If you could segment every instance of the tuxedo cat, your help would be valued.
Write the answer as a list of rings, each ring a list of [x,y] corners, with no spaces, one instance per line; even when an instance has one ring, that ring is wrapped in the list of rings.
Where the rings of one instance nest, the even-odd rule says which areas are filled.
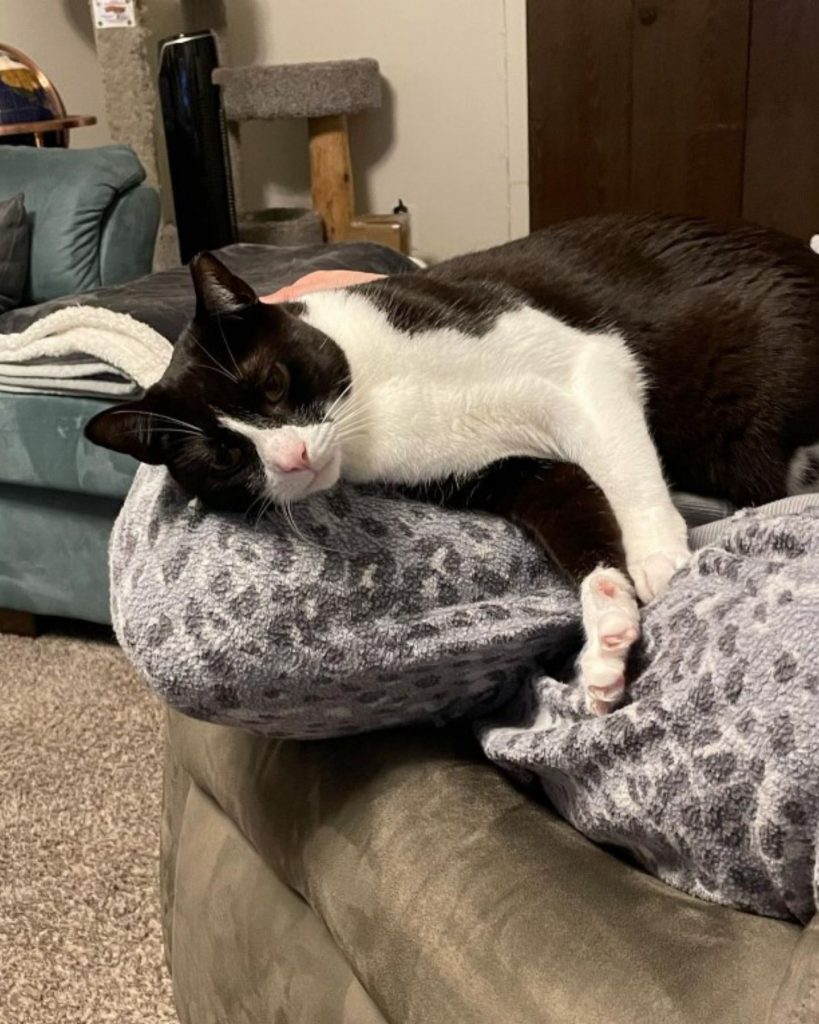
[[[695,219],[615,215],[575,220],[481,253],[460,257],[426,270],[339,290],[310,294],[297,303],[267,305],[210,254],[200,254],[190,265],[197,297],[196,316],[177,344],[167,373],[142,399],[97,415],[86,428],[90,440],[150,463],[164,463],[180,485],[217,509],[245,510],[267,503],[286,505],[332,487],[341,477],[352,482],[384,481],[454,505],[491,510],[525,527],[580,587],[586,642],[577,667],[591,710],[601,714],[622,701],[627,652],[639,635],[638,603],[659,594],[688,556],[685,525],[670,499],[668,486],[749,506],[817,486],[819,472],[819,257],[797,240],[750,226],[720,228]]]

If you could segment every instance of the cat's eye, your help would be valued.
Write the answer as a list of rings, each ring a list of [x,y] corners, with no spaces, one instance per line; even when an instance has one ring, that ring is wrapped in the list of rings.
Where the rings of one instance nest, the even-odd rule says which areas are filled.
[[[213,455],[216,467],[220,472],[229,472],[238,468],[243,460],[244,454],[242,448],[238,445],[227,442],[217,442],[213,449]]]
[[[286,397],[289,387],[290,382],[289,373],[286,367],[280,363],[276,363],[273,371],[269,378],[263,393],[264,406],[275,407]]]

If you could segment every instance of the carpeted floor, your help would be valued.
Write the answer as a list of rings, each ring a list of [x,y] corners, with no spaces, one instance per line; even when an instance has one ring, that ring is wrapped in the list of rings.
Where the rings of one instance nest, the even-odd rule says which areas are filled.
[[[176,1021],[162,952],[157,869],[161,779],[160,707],[133,675],[119,649],[106,640],[47,635],[35,640],[0,635],[0,1020],[5,1024],[169,1024]]]

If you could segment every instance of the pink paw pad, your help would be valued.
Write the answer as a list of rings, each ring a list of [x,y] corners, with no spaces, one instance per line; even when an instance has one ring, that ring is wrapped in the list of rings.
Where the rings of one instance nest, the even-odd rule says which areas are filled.
[[[620,676],[611,683],[604,685],[590,685],[588,688],[593,695],[597,698],[604,701],[612,701],[618,699],[625,688],[625,681],[623,676]]]
[[[601,640],[604,647],[609,650],[618,650],[630,646],[638,637],[638,630],[634,627],[629,627],[622,631],[617,633],[610,633],[602,636]]]
[[[629,650],[640,636],[639,612],[633,589],[628,579],[616,569],[600,568],[585,578],[581,587],[581,600],[586,643],[578,661],[578,674],[586,696],[586,705],[594,715],[603,715],[609,713],[622,702],[626,691],[625,672]]]
[[[621,702],[625,691],[625,678],[621,675],[608,685],[587,685],[588,700],[587,705],[594,715],[601,716],[608,714],[612,708]]]

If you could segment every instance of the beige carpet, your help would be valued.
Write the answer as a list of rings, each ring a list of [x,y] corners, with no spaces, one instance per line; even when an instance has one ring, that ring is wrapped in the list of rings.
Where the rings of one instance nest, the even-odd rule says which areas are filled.
[[[3,1024],[164,1024],[176,1021],[161,945],[157,863],[161,782],[160,706],[137,681],[117,647],[103,640],[49,635],[34,640],[0,635],[0,1019]]]

